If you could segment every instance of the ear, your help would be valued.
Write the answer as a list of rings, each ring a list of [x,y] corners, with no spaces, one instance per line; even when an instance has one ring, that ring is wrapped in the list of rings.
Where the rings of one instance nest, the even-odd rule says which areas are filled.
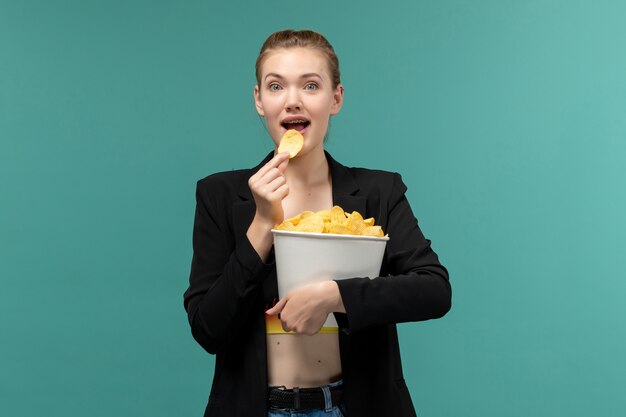
[[[263,117],[264,115],[263,105],[262,105],[260,97],[260,93],[258,85],[255,85],[254,90],[254,96],[255,106],[258,114]]]
[[[340,110],[343,104],[344,88],[342,84],[339,84],[336,88],[333,94],[333,103],[331,109],[331,115],[336,115]]]

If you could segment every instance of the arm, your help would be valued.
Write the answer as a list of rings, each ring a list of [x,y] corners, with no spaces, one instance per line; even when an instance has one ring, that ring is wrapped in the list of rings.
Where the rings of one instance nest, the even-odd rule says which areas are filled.
[[[388,215],[386,229],[390,237],[387,249],[387,263],[389,274],[375,279],[357,278],[337,281],[346,314],[335,313],[337,321],[347,334],[367,327],[394,323],[427,320],[442,317],[451,307],[451,289],[446,268],[441,265],[436,254],[431,248],[430,242],[422,234],[405,195],[406,188],[399,174],[394,174],[394,180],[387,206]]]
[[[190,285],[184,296],[184,303],[193,337],[208,352],[214,354],[227,348],[250,315],[257,290],[273,266],[264,264],[248,239],[243,239],[239,244],[235,244],[235,238],[228,229],[226,214],[216,208],[209,197],[211,190],[199,182],[196,191],[196,209],[193,232],[193,254],[190,277]]]
[[[289,152],[276,155],[250,178],[248,183],[255,201],[257,211],[244,239],[237,241],[229,229],[226,208],[219,209],[217,202],[223,195],[209,198],[215,191],[199,182],[196,194],[197,203],[193,235],[193,255],[189,289],[185,293],[184,302],[193,336],[204,349],[213,354],[227,348],[249,318],[262,282],[273,269],[273,264],[265,265],[272,244],[271,227],[282,220],[283,213],[281,202],[288,192],[283,174],[288,162]]]
[[[336,281],[332,280],[327,280],[307,285],[291,291],[284,296],[278,303],[265,312],[269,315],[281,314],[281,322],[282,326],[285,331],[294,331],[300,334],[311,335],[317,334],[326,320],[328,315],[333,312],[346,312],[343,304]]]

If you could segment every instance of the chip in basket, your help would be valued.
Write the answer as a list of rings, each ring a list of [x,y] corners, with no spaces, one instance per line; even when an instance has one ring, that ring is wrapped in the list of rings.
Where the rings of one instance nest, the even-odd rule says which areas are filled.
[[[381,226],[374,225],[374,218],[363,219],[362,215],[356,211],[347,214],[340,206],[335,206],[330,210],[322,210],[317,212],[307,211],[302,212],[298,215],[284,221],[280,224],[275,226],[275,230],[323,233],[342,234],[368,236],[381,237],[385,236]]]

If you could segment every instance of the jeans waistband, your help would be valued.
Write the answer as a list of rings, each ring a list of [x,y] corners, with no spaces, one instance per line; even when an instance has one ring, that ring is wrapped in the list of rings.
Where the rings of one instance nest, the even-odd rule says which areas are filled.
[[[283,386],[268,386],[268,396],[269,408],[273,409],[290,410],[319,409],[323,409],[329,411],[335,406],[341,403],[343,394],[342,390],[343,380],[339,380],[319,387],[303,388],[296,387],[288,389]]]

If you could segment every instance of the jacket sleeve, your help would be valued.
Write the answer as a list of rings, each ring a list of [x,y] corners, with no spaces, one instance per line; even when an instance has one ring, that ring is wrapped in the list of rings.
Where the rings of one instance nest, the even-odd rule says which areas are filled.
[[[420,229],[405,194],[406,188],[399,174],[395,173],[387,206],[382,208],[387,210],[386,232],[390,238],[387,245],[386,255],[388,275],[373,279],[365,278],[354,278],[336,281],[347,313],[335,313],[338,324],[348,334],[368,327],[395,323],[427,320],[441,317],[447,313],[451,306],[451,289],[447,269],[439,262],[438,257],[431,247],[431,242],[425,238]]]
[[[235,338],[250,315],[258,289],[272,268],[272,264],[264,264],[247,238],[237,242],[228,224],[226,209],[216,208],[225,205],[217,203],[220,199],[209,184],[199,181],[196,190],[196,207],[193,231],[193,255],[189,280],[190,284],[184,295],[184,303],[193,337],[207,352],[214,354],[226,349]]]

